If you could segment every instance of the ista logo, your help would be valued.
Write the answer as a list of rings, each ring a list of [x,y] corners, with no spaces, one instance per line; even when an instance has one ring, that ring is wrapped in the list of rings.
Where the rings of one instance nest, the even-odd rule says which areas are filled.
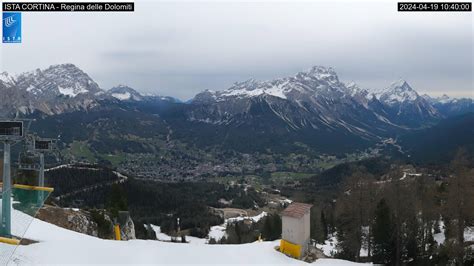
[[[21,13],[15,12],[3,12],[3,21],[2,25],[3,31],[3,35],[2,37],[3,43],[21,43],[22,38],[21,31]]]

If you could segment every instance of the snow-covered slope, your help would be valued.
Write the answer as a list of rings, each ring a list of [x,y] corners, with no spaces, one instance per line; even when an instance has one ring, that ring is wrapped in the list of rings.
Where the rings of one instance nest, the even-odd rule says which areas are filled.
[[[225,219],[224,223],[220,225],[212,226],[210,229],[207,239],[188,236],[187,235],[186,240],[191,244],[208,244],[211,238],[217,241],[221,240],[224,236],[228,237],[226,233],[226,229],[228,225],[245,220],[249,220],[255,223],[259,221],[268,214],[264,211],[259,214],[255,216],[241,216],[230,218]],[[155,232],[157,239],[160,240],[170,241],[172,237],[161,232],[161,226],[152,225],[152,227]]]
[[[249,244],[235,245],[196,245],[146,240],[138,240],[122,241],[104,240],[64,229],[42,221],[34,219],[24,237],[39,241],[38,243],[18,247],[12,258],[9,265],[64,265],[68,264],[87,265],[107,264],[112,265],[124,264],[133,265],[141,264],[164,265],[174,264],[191,265],[199,264],[204,265],[225,265],[229,264],[242,265],[248,264],[257,265],[307,265],[307,263],[290,258],[274,250],[274,247],[278,245],[278,241],[268,242],[257,242]],[[341,260],[331,259],[320,259],[313,264],[315,265],[346,266],[359,264]],[[0,244],[0,249],[4,248],[4,244]]]

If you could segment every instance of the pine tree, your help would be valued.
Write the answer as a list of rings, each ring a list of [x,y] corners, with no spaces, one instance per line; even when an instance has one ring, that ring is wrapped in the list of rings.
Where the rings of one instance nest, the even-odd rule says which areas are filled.
[[[316,211],[316,207],[311,210],[310,221],[310,234],[311,238],[316,240],[319,243],[323,243],[325,239],[324,239],[323,235],[324,235],[320,217],[320,210]]]
[[[325,240],[328,238],[328,227],[325,215],[323,210],[321,210],[321,218],[320,216],[321,221],[322,233],[323,234],[322,239]]]
[[[338,257],[343,259],[352,260],[358,260],[360,252],[361,246],[361,225],[358,219],[356,219],[358,211],[354,206],[351,206],[351,201],[347,198],[339,199],[338,213],[336,221],[336,229],[338,242],[337,246],[338,250]]]
[[[375,213],[375,219],[373,227],[373,258],[375,263],[389,263],[392,253],[392,226],[391,215],[389,207],[385,199],[381,199],[376,208]]]
[[[262,235],[263,239],[268,240],[270,241],[275,240],[281,237],[281,227],[282,227],[281,223],[281,219],[279,215],[275,214],[270,214],[265,217],[263,222]]]
[[[448,197],[447,197],[445,214],[448,227],[449,245],[450,246],[449,251],[454,260],[457,265],[462,265],[466,255],[464,244],[465,246],[464,232],[467,222],[474,219],[474,212],[472,211],[474,208],[474,169],[471,168],[468,157],[465,149],[460,149],[457,153],[455,159],[451,162],[450,169],[453,172],[448,181]]]
[[[424,176],[420,177],[417,177],[415,194],[417,198],[417,203],[419,216],[415,214],[411,215],[420,219],[415,221],[418,223],[417,242],[418,250],[416,256],[415,261],[419,261],[428,260],[434,253],[434,247],[432,231],[436,233],[440,233],[439,226],[439,210],[436,201],[436,184],[431,178]]]
[[[270,240],[272,236],[272,222],[270,218],[270,216],[266,216],[263,223],[262,233],[262,237],[266,240]]]
[[[281,237],[282,231],[282,220],[280,216],[281,215],[274,214],[272,216],[271,214],[272,220],[272,235],[271,239],[274,240],[275,240]]]
[[[107,206],[111,213],[113,217],[118,217],[118,212],[120,211],[124,211],[128,210],[127,203],[125,192],[121,186],[117,184],[113,184],[111,187],[111,191],[110,191],[108,199]]]
[[[342,194],[339,198],[336,207],[336,226],[338,242],[339,257],[346,259],[360,261],[360,253],[363,243],[363,239],[368,237],[362,232],[362,226],[369,226],[369,216],[372,211],[371,205],[370,188],[371,179],[359,169],[354,169],[354,173],[349,177],[345,184]]]
[[[408,221],[408,223],[406,227],[407,232],[406,233],[406,242],[405,247],[408,259],[413,259],[415,262],[419,256],[418,239],[420,227],[416,214],[413,214]]]

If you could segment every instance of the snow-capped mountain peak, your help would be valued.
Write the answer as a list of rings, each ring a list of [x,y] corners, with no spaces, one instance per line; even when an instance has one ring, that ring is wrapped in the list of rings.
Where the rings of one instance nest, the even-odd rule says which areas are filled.
[[[394,90],[392,89],[403,88],[410,90],[412,90],[412,89],[409,85],[406,80],[402,79],[399,79],[399,80],[392,82],[388,88]]]
[[[351,96],[360,95],[368,96],[369,95],[369,91],[365,89],[362,89],[358,84],[353,81],[351,81],[345,84],[346,88],[350,91],[351,95]]]
[[[446,94],[441,95],[443,96],[436,97],[432,97],[426,94],[425,94],[421,96],[432,104],[442,104],[442,105],[446,104],[455,103],[459,101],[469,102],[473,100],[472,99],[466,98],[457,98],[451,97]]]
[[[234,83],[234,87],[244,87],[251,88],[257,86],[258,86],[259,83],[260,82],[253,78],[250,78],[250,79],[240,82],[236,82]]]
[[[205,91],[195,96],[194,101],[224,101],[229,98],[250,98],[265,95],[273,96],[284,99],[297,99],[301,100],[310,97],[322,96],[332,98],[339,97],[350,92],[343,83],[340,82],[336,73],[333,68],[318,66],[314,66],[306,71],[300,72],[293,76],[266,81],[258,81],[254,79],[249,79],[245,81],[233,83],[233,86],[225,90],[215,92]]]
[[[226,90],[218,92],[207,91],[215,96],[213,97],[221,101],[225,97],[253,97],[267,94],[282,98],[286,98],[283,87],[282,86],[284,82],[282,80],[266,81],[258,81],[252,78],[242,82],[236,82],[233,86]]]
[[[349,92],[351,97],[355,99],[360,103],[367,108],[368,106],[368,101],[372,100],[374,96],[374,94],[369,91],[369,90],[361,88],[358,84],[353,81],[350,81],[345,85]]]
[[[56,114],[71,110],[82,110],[90,108],[97,105],[104,92],[87,74],[73,64],[60,64],[58,65],[53,65],[45,69],[38,69],[20,74],[13,77],[6,73],[0,73],[0,89],[4,86],[7,90],[1,92],[5,99],[10,99],[13,104],[7,108],[3,108],[0,113],[5,114],[20,112],[24,114],[38,110],[46,114]]]
[[[314,66],[305,72],[301,72],[298,74],[305,74],[309,76],[311,76],[319,80],[323,80],[328,82],[331,83],[335,83],[339,82],[338,76],[337,75],[333,68],[329,67],[319,66]]]
[[[353,81],[351,81],[347,83],[346,82],[346,86],[347,88],[356,89],[354,90],[360,89],[360,88],[357,83],[354,82],[356,81],[351,80]]]
[[[421,97],[430,102],[433,102],[434,98],[433,98],[429,95],[425,93],[426,94],[421,95]]]
[[[393,82],[390,86],[385,89],[375,92],[375,94],[379,100],[390,105],[398,103],[409,102],[414,101],[420,97],[417,92],[404,80],[400,78],[400,80]]]
[[[440,105],[450,105],[455,104],[464,105],[465,107],[473,105],[474,101],[472,98],[457,98],[451,97],[445,94],[441,96],[437,97],[425,98],[426,99],[431,103],[439,106]]]
[[[113,97],[119,100],[126,100],[141,101],[144,97],[138,92],[132,88],[125,85],[119,85],[117,86],[112,88],[106,93]]]
[[[13,85],[15,81],[13,77],[11,76],[6,72],[1,72],[0,75],[0,82],[4,83],[6,85]]]
[[[39,98],[53,98],[62,95],[68,96],[73,98],[82,94],[95,94],[101,90],[98,85],[84,72],[73,64],[61,64],[59,65],[53,65],[43,70],[37,69],[34,71],[22,73],[16,79],[16,84],[19,88],[27,91]]]
[[[451,102],[455,100],[455,99],[452,98],[445,94],[444,94],[441,96],[436,98],[435,100],[438,102],[443,104]]]

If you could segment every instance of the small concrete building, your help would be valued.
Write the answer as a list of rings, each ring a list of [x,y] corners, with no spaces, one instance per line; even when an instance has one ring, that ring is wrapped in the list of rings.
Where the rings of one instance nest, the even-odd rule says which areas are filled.
[[[297,258],[302,258],[308,249],[310,241],[310,210],[313,205],[309,204],[293,202],[281,213],[282,217],[282,239],[280,245],[280,251],[290,256]]]

